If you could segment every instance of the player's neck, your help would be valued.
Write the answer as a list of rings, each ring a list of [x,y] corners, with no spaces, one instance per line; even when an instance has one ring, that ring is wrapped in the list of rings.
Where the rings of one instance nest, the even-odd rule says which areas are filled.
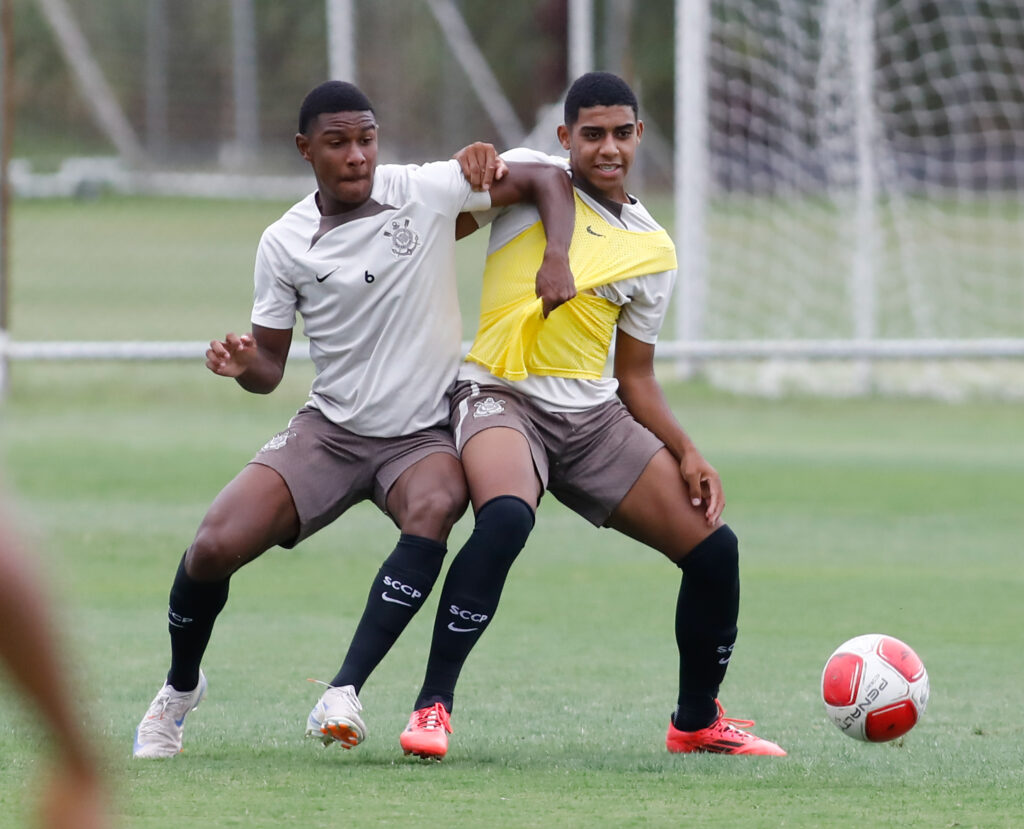
[[[595,200],[609,207],[613,212],[618,213],[623,204],[631,204],[632,200],[623,188],[621,192],[613,195],[601,190],[583,176],[574,171],[572,175],[572,182],[574,186]]]

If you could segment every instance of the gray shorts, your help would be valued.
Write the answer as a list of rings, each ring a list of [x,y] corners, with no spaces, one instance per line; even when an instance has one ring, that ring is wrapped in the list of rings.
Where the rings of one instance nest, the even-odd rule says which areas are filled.
[[[451,430],[460,451],[471,436],[491,427],[512,428],[524,435],[529,444],[534,466],[543,488],[549,490],[561,502],[597,526],[602,527],[664,443],[637,421],[617,398],[582,412],[546,412],[526,396],[505,386],[477,384],[471,381],[459,381],[454,390],[451,406]]]
[[[273,437],[261,448],[251,462],[270,467],[279,473],[289,489],[298,514],[300,525],[298,536],[289,543],[280,545],[289,548],[332,522],[354,504],[370,499],[387,515],[386,500],[391,487],[404,471],[427,456],[439,452],[458,457],[450,433],[443,427],[430,428],[406,436],[382,438],[357,435],[328,420],[318,409],[307,406],[297,412],[286,429]]]

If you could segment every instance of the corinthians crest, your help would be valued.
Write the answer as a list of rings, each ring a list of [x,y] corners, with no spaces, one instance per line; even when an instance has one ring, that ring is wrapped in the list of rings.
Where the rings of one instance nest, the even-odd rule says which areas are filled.
[[[397,256],[410,256],[418,246],[420,241],[419,235],[409,227],[410,219],[406,218],[403,225],[396,221],[391,221],[391,231],[385,231],[383,235],[391,238],[392,243],[391,248],[393,254]]]
[[[258,451],[263,452],[267,452],[279,449],[285,446],[289,438],[295,435],[289,430],[284,430],[273,437]]]
[[[495,400],[492,396],[485,399],[474,403],[475,410],[474,415],[475,418],[486,417],[504,413],[504,400]]]

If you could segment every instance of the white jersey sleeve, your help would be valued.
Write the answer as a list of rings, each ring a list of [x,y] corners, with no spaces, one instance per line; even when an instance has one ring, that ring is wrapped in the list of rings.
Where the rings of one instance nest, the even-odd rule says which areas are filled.
[[[465,177],[458,162],[454,160],[427,163],[423,165],[404,165],[395,169],[403,173],[394,180],[394,187],[408,187],[411,196],[423,204],[433,207],[438,214],[455,216],[461,212],[485,211],[491,207],[490,193],[486,191],[473,191]]]
[[[254,273],[254,302],[251,317],[253,324],[268,328],[281,329],[292,329],[296,322],[296,313],[298,305],[298,296],[291,278],[292,261],[273,234],[265,231],[258,246]]]
[[[518,216],[518,220],[503,223],[507,230],[496,237],[492,234],[492,242],[489,252],[505,244],[519,232],[510,229],[517,227],[522,229],[538,220],[535,206],[530,202],[517,204],[472,212],[479,229],[491,223],[501,215],[511,213]],[[509,163],[538,163],[559,166],[569,173],[569,159],[549,155],[532,149],[520,147],[509,150],[501,154],[501,158]]]
[[[617,327],[636,339],[649,344],[655,344],[667,314],[676,272],[672,270],[628,279],[595,288],[595,293],[621,306]]]

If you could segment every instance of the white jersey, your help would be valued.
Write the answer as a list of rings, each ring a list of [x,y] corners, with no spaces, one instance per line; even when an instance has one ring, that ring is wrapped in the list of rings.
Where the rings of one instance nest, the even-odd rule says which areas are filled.
[[[455,221],[459,212],[490,208],[489,193],[474,193],[455,160],[422,165],[383,165],[376,168],[369,201],[350,213],[321,217],[313,194],[300,201],[264,232],[257,251],[252,324],[268,328],[291,329],[300,313],[316,371],[308,401],[332,421],[362,436],[385,437],[404,435],[448,421],[447,393],[456,376],[460,359],[461,327],[455,268]]]
[[[596,287],[593,292],[621,307],[617,327],[642,342],[654,344],[667,313],[676,271],[671,271],[639,276]],[[467,361],[459,368],[459,379],[491,384],[508,385],[529,396],[546,411],[581,411],[603,403],[615,396],[619,384],[612,376],[594,380],[534,375],[519,381],[510,381],[494,376],[481,365]],[[538,210],[531,203],[520,204],[474,213],[479,226],[491,223],[488,255],[506,244],[539,220]],[[582,190],[576,189],[581,199],[612,225],[639,232],[652,232],[663,230],[640,202],[630,197],[630,204],[619,204],[597,199]],[[520,148],[503,153],[502,157],[510,162],[555,164],[569,172],[569,160],[528,149]]]

